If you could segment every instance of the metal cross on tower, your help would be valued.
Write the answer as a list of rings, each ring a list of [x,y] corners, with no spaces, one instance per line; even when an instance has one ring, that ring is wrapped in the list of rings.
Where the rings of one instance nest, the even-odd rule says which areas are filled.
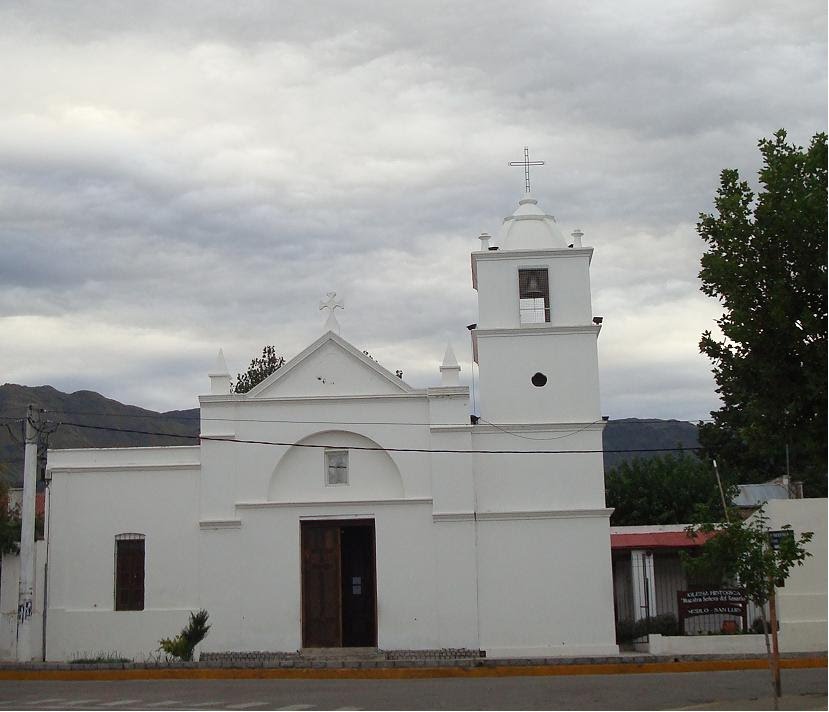
[[[528,147],[524,146],[524,160],[519,162],[510,162],[509,166],[523,166],[525,173],[525,192],[530,194],[530,179],[529,166],[537,166],[544,165],[545,161],[530,161]]]

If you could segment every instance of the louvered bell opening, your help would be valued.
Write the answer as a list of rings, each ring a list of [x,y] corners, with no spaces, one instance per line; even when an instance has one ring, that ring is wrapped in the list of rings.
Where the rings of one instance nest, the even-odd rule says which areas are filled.
[[[519,301],[521,324],[550,322],[550,305],[549,294],[548,271],[544,269],[519,269]]]

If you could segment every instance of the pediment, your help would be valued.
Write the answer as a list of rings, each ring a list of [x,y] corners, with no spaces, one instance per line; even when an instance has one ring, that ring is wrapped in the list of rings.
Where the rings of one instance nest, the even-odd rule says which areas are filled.
[[[246,394],[249,399],[267,398],[378,395],[408,393],[413,390],[399,378],[333,332],[329,331],[303,351]]]

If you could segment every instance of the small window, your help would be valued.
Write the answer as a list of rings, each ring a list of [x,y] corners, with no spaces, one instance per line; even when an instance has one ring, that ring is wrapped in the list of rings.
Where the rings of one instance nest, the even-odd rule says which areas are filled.
[[[115,537],[115,610],[119,611],[134,610],[144,610],[145,539],[143,534],[120,534]]]
[[[550,322],[550,301],[549,294],[548,271],[545,267],[541,269],[519,269],[519,297],[520,323],[525,324]]]
[[[326,479],[326,485],[332,486],[337,485],[348,485],[348,450],[325,450]]]

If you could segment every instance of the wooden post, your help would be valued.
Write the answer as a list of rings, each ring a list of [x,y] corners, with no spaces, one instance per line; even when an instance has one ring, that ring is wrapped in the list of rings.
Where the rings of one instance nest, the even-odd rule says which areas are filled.
[[[778,624],[776,608],[776,592],[773,587],[769,602],[769,624],[771,628],[772,644],[772,671],[775,693],[778,699],[781,695],[780,660],[778,638]]]

